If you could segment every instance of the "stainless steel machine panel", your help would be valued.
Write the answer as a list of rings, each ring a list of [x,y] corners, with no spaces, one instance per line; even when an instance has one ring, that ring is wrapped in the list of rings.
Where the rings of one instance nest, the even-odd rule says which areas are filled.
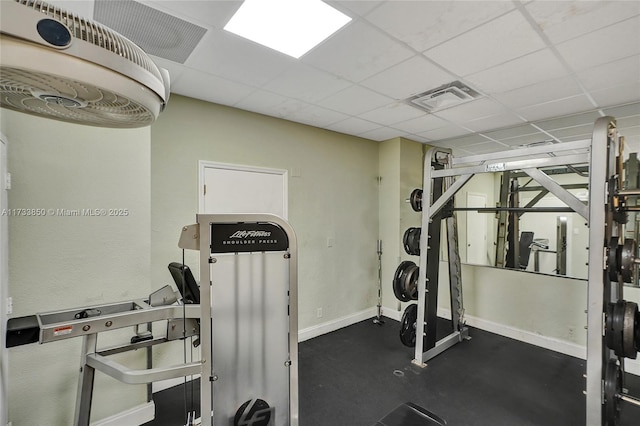
[[[289,256],[286,251],[273,252],[222,254],[215,255],[210,271],[211,281],[212,351],[213,379],[211,383],[213,400],[213,417],[215,425],[253,424],[270,416],[272,420],[267,424],[278,426],[289,425],[289,394],[290,390],[289,347]],[[259,399],[266,402],[268,407],[254,403]],[[238,411],[244,404],[250,408]]]

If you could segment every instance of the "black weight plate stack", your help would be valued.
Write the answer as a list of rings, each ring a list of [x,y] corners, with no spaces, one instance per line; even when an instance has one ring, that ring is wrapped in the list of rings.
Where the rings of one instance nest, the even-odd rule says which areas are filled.
[[[418,256],[420,255],[420,246],[421,228],[413,227],[409,227],[405,232],[403,238],[403,243],[406,254]]]
[[[616,361],[612,359],[608,363],[605,370],[604,392],[605,417],[607,426],[613,426],[618,424],[620,413],[620,404],[619,399],[616,395],[621,394],[623,386],[622,379],[622,373],[620,367]]]
[[[406,302],[413,300],[417,300],[418,292],[417,285],[419,269],[415,263],[411,261],[402,261],[396,270],[393,281],[393,288],[394,294],[399,301]]]
[[[423,190],[418,188],[413,190],[410,196],[410,202],[413,210],[417,212],[421,212],[422,210],[422,200]]]
[[[619,247],[618,241],[618,237],[611,237],[608,248],[607,257],[607,268],[610,281],[618,282],[619,267],[620,263],[618,246]]]
[[[401,326],[399,335],[401,341],[403,345],[410,347],[415,347],[416,343],[416,332],[417,310],[417,304],[409,304],[406,308],[401,319]]]

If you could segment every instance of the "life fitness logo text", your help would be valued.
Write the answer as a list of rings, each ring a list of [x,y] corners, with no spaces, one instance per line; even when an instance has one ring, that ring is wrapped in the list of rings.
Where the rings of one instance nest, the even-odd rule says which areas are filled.
[[[243,403],[236,413],[234,419],[234,426],[270,426],[273,424],[271,421],[274,408],[270,407],[268,403],[261,399],[253,399]]]
[[[244,230],[238,230],[228,238],[246,239],[247,238],[258,238],[267,237],[271,236],[271,232],[267,231],[255,230],[248,231]]]

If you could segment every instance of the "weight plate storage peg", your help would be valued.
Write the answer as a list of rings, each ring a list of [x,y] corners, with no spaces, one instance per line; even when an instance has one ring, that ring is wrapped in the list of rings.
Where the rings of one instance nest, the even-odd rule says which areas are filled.
[[[607,347],[615,352],[616,356],[635,359],[637,355],[638,347],[640,343],[635,337],[640,333],[638,329],[639,314],[638,305],[633,302],[620,300],[615,303],[610,303],[607,309],[606,316],[606,329],[605,336]]]
[[[413,261],[404,261],[397,267],[393,281],[393,288],[394,294],[398,300],[405,302],[418,299],[418,290],[417,285],[419,270],[418,266]]]
[[[403,238],[403,242],[404,248],[406,253],[410,255],[420,256],[420,246],[421,228],[417,227],[409,227],[405,232]]]
[[[610,359],[605,368],[604,389],[604,405],[606,424],[608,426],[613,426],[618,424],[620,413],[620,403],[618,395],[622,394],[623,383],[622,382],[622,372],[620,367],[615,359]]]
[[[409,304],[406,308],[401,319],[400,338],[403,345],[410,347],[415,347],[416,343],[416,332],[417,310],[417,304]]]
[[[413,190],[410,196],[410,203],[412,207],[413,210],[417,212],[421,212],[422,210],[422,200],[423,190],[418,188]]]

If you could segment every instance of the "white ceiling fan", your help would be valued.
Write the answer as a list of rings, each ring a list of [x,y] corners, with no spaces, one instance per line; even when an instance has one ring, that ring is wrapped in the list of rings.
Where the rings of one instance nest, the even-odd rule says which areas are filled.
[[[156,66],[146,53],[132,42],[109,28],[43,2],[30,0],[3,1],[0,25],[0,105],[9,109],[68,122],[104,127],[123,128],[141,127],[151,124],[164,108],[169,97],[169,75],[167,71]]]

